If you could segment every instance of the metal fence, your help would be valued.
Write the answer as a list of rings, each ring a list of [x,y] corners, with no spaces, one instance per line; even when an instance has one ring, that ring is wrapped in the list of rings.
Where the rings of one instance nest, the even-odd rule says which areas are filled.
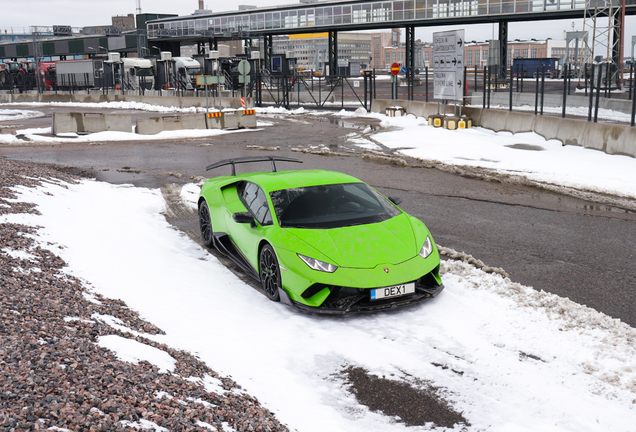
[[[567,65],[558,72],[557,79],[549,76],[544,65],[532,73],[533,78],[525,78],[519,69],[507,68],[504,80],[501,71],[494,67],[465,67],[464,72],[464,105],[480,106],[486,109],[498,109],[534,111],[535,115],[548,115],[575,116],[593,122],[599,122],[599,109],[609,106],[631,116],[629,123],[635,127],[636,101],[634,85],[635,72],[633,63],[620,75],[622,83],[613,80],[617,75],[610,62],[591,65],[584,65],[582,71],[573,65]],[[289,108],[302,106],[329,109],[362,107],[370,111],[373,99],[418,100],[429,102],[433,100],[434,80],[434,69],[425,68],[407,77],[401,76],[397,78],[395,85],[391,84],[388,71],[365,70],[358,76],[317,76],[313,73],[288,76],[275,75],[266,70],[253,71],[246,85],[228,76],[223,87],[216,85],[208,87],[213,96],[247,96],[253,98],[256,106],[274,105]],[[87,92],[91,93],[183,96],[206,97],[205,87],[194,86],[191,90],[179,85],[168,89],[150,89],[150,83],[144,81],[135,90],[125,78],[122,86],[108,85],[98,77],[91,77],[85,73],[77,76],[58,76],[57,81],[50,92],[63,93]],[[5,77],[5,81],[0,78],[0,90],[15,92],[33,91],[32,83],[18,83]],[[568,114],[568,108],[579,107],[577,114]],[[580,111],[583,106],[587,109],[585,117]],[[555,113],[556,107],[560,108],[560,113]],[[621,122],[615,118],[608,121]]]
[[[491,108],[491,98],[495,95],[503,93],[507,91],[509,96],[507,103],[509,112],[515,109],[514,96],[530,93],[533,97],[535,115],[544,115],[545,102],[548,94],[554,99],[555,94],[561,97],[560,105],[562,118],[567,117],[567,107],[582,107],[581,98],[585,98],[585,108],[587,108],[587,121],[598,122],[600,104],[609,105],[608,101],[614,99],[613,109],[626,113],[630,113],[630,125],[635,127],[636,107],[636,101],[634,85],[635,72],[634,63],[630,64],[628,71],[617,72],[614,63],[585,64],[582,70],[574,65],[566,65],[559,71],[557,80],[551,79],[551,83],[561,82],[559,92],[552,84],[552,90],[549,94],[546,89],[546,79],[550,79],[550,74],[546,70],[545,65],[537,66],[531,81],[523,78],[525,73],[512,67],[507,72],[508,80],[502,81],[499,77],[498,71],[493,67],[485,67],[481,72],[475,67],[471,68],[474,75],[474,89],[479,88],[482,99],[481,104],[483,108]],[[573,90],[584,95],[573,95]],[[472,98],[472,105],[476,105],[474,98]],[[468,77],[466,68],[465,73],[466,80]],[[497,97],[497,102],[501,101],[501,97]],[[483,79],[479,78],[483,73]]]

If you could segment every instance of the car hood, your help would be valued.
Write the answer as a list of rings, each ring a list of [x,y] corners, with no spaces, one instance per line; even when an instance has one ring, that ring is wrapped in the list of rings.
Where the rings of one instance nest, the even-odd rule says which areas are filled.
[[[307,244],[318,251],[332,263],[340,267],[357,268],[372,268],[380,264],[397,264],[412,258],[419,252],[412,226],[406,214],[401,214],[388,220],[377,223],[330,229],[312,229],[288,228],[289,232],[302,240]],[[324,259],[319,256],[308,251],[307,253],[311,258]],[[298,253],[305,254],[304,250]]]

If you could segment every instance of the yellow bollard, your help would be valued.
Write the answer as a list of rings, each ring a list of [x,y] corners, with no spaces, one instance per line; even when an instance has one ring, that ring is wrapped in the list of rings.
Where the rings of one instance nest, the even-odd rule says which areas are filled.
[[[458,123],[460,119],[459,117],[455,116],[446,116],[444,120],[444,129],[452,130],[456,130],[458,127]]]
[[[458,127],[461,129],[465,129],[473,127],[472,126],[472,118],[466,117],[461,117],[458,123]]]
[[[442,115],[439,114],[435,115],[430,115],[428,118],[428,122],[429,126],[440,127],[442,126],[444,121],[445,115]]]

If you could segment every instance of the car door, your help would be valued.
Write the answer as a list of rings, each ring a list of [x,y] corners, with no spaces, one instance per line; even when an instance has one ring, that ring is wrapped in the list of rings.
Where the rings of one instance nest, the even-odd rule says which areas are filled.
[[[237,191],[239,198],[253,217],[255,221],[254,223],[240,223],[233,221],[235,225],[232,230],[234,242],[254,268],[258,271],[258,245],[261,239],[267,235],[267,232],[273,225],[271,213],[266,193],[257,184],[246,181],[241,183],[237,187]]]

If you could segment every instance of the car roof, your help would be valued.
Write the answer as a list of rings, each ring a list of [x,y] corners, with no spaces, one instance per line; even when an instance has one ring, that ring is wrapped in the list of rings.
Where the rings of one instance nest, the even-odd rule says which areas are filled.
[[[301,187],[313,186],[325,184],[354,183],[362,183],[362,181],[350,175],[334,171],[317,169],[313,170],[298,170],[270,172],[245,173],[236,175],[236,179],[242,179],[254,182],[266,190],[271,191]]]

